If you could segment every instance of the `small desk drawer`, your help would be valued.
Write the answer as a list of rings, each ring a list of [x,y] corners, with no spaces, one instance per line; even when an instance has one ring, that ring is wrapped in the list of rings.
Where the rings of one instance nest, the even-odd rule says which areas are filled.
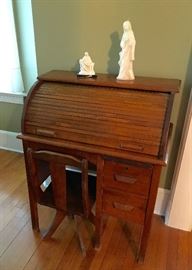
[[[138,166],[130,164],[120,163],[106,160],[105,162],[104,169],[104,179],[103,184],[104,188],[114,188],[119,190],[126,191],[131,193],[135,193],[140,195],[147,196],[149,190],[152,171],[152,167],[150,166]]]
[[[104,190],[103,195],[103,212],[109,215],[120,218],[125,219],[141,224],[143,224],[145,215],[146,204],[147,200],[144,197],[127,193],[127,194],[120,192],[109,190]]]

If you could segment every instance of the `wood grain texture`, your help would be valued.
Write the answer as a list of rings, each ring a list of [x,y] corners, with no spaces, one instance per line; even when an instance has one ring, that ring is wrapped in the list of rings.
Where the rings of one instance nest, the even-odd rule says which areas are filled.
[[[82,220],[81,216],[87,218],[90,216],[92,207],[95,202],[95,178],[90,179],[88,176],[88,162],[84,159],[78,159],[72,156],[46,150],[34,151],[29,147],[29,148],[24,147],[24,152],[27,157],[26,161],[29,175],[27,179],[29,190],[29,195],[31,214],[32,224],[34,229],[39,230],[39,217],[37,209],[37,204],[46,206],[56,209],[56,214],[51,226],[45,235],[43,232],[44,239],[49,239],[59,226],[65,217],[67,215],[74,216],[75,221],[78,220],[77,225],[79,224],[79,220]],[[72,166],[76,168],[79,168],[82,173],[67,171],[67,166]],[[78,230],[79,226],[77,226],[77,231],[81,245],[82,251],[86,252],[83,246],[83,242],[80,231]],[[42,185],[49,175],[49,177],[51,182],[42,189]],[[88,183],[93,182],[92,189]],[[91,197],[91,190],[93,195]],[[92,205],[89,203],[92,202]]]
[[[49,241],[43,241],[38,234],[34,233],[31,229],[25,171],[23,157],[21,154],[0,150],[0,195],[0,199],[1,216],[0,221],[1,225],[0,234],[0,248],[1,252],[0,261],[0,270],[57,270],[62,269],[69,270],[73,269],[96,270],[115,270],[119,269],[146,270],[188,270],[192,269],[192,233],[182,231],[165,226],[161,218],[153,214],[151,232],[149,237],[149,241],[144,264],[136,264],[134,257],[140,232],[140,226],[129,223],[126,224],[113,218],[109,218],[103,236],[103,244],[100,250],[96,252],[91,248],[86,257],[82,257],[75,234],[74,224],[71,220],[65,219],[54,235],[53,239]],[[48,221],[53,214],[53,212],[44,207],[40,207],[41,218],[40,222],[42,227],[46,228],[48,225]]]
[[[103,187],[113,188],[116,189],[127,192],[132,192],[132,193],[141,195],[147,197],[149,191],[150,181],[150,177],[152,172],[152,168],[148,163],[145,167],[143,164],[136,165],[135,163],[134,165],[130,163],[124,164],[126,163],[120,163],[113,161],[105,160],[104,174]]]
[[[138,243],[137,260],[144,260],[151,224],[151,220],[158,188],[161,166],[165,164],[171,113],[174,95],[178,90],[180,84],[179,80],[160,79],[140,77],[133,81],[117,81],[113,75],[99,74],[98,79],[84,78],[77,78],[73,72],[53,71],[39,77],[38,82],[32,89],[26,100],[23,116],[22,134],[19,138],[23,139],[25,153],[30,147],[34,150],[58,151],[58,155],[71,153],[81,158],[86,158],[90,163],[93,159],[97,172],[96,211],[95,222],[95,247],[99,249],[104,226],[103,220],[105,215],[115,217],[127,221],[134,221],[142,226],[142,233]],[[54,172],[59,177],[59,167]],[[52,168],[54,168],[57,160],[53,160]],[[26,165],[27,170],[31,169]]]
[[[58,70],[53,70],[45,74],[39,76],[38,79],[41,81],[52,81],[69,83],[73,83],[77,84],[99,86],[101,85],[105,87],[112,87],[121,88],[134,89],[150,91],[173,92],[178,92],[179,90],[180,80],[176,79],[168,79],[145,77],[136,77],[136,80],[132,81],[126,81],[116,80],[116,76],[115,75],[105,74],[98,74],[98,77],[95,79],[90,78],[82,79],[76,76],[77,75],[73,72],[64,71]]]
[[[157,93],[156,94],[136,91],[127,90],[105,89],[100,87],[80,86],[69,84],[43,83],[34,94],[28,105],[26,112],[24,133],[39,135],[65,140],[102,146],[116,149],[132,151],[157,156],[159,151],[165,114],[169,97],[167,94]]]
[[[91,160],[95,163],[95,157],[96,157],[98,153],[105,156],[116,157],[124,159],[132,160],[141,162],[145,162],[154,164],[158,164],[164,166],[167,164],[167,158],[163,159],[159,159],[158,157],[154,157],[150,155],[146,155],[144,154],[125,151],[98,146],[94,146],[94,148],[90,145],[84,143],[80,143],[63,140],[59,140],[56,138],[52,138],[33,135],[27,134],[21,134],[16,137],[23,140],[23,142],[30,142],[34,147],[38,144],[41,147],[45,145],[46,145],[46,149],[60,149],[59,151],[64,151],[61,149],[66,149],[64,150],[69,153],[76,152],[77,148],[78,150],[81,154],[85,156],[88,155]]]
[[[165,163],[166,143],[174,93],[178,92],[180,85],[180,80],[140,77],[133,81],[117,81],[114,75],[99,74],[96,80],[88,78],[77,78],[75,73],[71,72],[54,70],[38,77],[38,80],[31,89],[27,97],[25,102],[22,120],[22,131],[23,135],[32,135],[31,139],[49,139],[51,143],[66,144],[71,147],[75,144],[76,149],[88,151],[95,153],[106,154],[110,156],[125,157],[127,154],[129,159],[142,161],[153,160],[154,164],[159,163]]]

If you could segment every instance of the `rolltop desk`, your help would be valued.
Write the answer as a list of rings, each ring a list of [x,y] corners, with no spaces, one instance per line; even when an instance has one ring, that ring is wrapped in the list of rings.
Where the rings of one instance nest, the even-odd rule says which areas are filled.
[[[26,152],[29,147],[36,150],[46,149],[85,158],[95,166],[97,174],[95,222],[95,246],[99,247],[103,229],[103,215],[110,215],[126,221],[134,222],[141,225],[142,231],[137,255],[137,259],[141,261],[144,259],[159,182],[161,169],[167,162],[167,149],[171,129],[170,118],[173,104],[174,94],[179,91],[180,81],[173,79],[165,79],[138,77],[133,81],[117,81],[115,75],[99,74],[97,78],[79,78],[72,72],[54,70],[40,76],[30,91],[25,102],[22,123],[22,133],[19,137],[23,142],[27,174],[29,169]],[[29,188],[29,200],[30,198],[30,186]]]

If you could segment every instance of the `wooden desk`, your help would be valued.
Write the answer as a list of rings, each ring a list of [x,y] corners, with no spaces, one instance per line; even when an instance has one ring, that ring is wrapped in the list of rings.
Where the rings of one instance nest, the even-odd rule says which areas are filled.
[[[96,218],[95,228],[96,246],[99,247],[102,233],[102,221],[103,215],[109,215],[141,224],[143,228],[140,244],[138,250],[138,260],[143,260],[145,254],[157,192],[160,174],[162,166],[166,165],[167,158],[166,156],[172,106],[174,95],[179,90],[180,80],[159,79],[140,77],[133,81],[117,81],[114,75],[98,74],[97,79],[87,78],[77,78],[75,73],[62,71],[52,71],[39,77],[37,82],[32,88],[26,100],[23,114],[22,127],[22,133],[19,137],[23,140],[25,157],[29,147],[35,150],[45,149],[74,155],[78,157],[85,157],[92,163],[96,165],[97,173]],[[28,178],[30,169],[26,156],[26,165]]]

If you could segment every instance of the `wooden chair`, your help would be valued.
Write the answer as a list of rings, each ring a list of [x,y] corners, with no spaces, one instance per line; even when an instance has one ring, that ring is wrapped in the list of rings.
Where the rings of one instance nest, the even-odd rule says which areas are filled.
[[[85,249],[80,232],[78,228],[79,221],[83,215],[83,217],[93,220],[93,216],[91,212],[91,206],[93,205],[95,198],[95,184],[91,178],[92,183],[89,186],[88,167],[88,163],[86,159],[81,160],[72,156],[46,150],[34,151],[32,149],[28,149],[27,156],[29,175],[28,183],[29,189],[29,195],[31,211],[31,216],[33,229],[40,231],[39,230],[39,221],[37,204],[48,206],[56,209],[56,215],[50,228],[44,238],[49,238],[55,231],[66,215],[71,215],[74,217],[77,227],[77,231],[82,251],[85,255]],[[70,166],[80,168],[81,173],[72,173],[66,170],[67,166]]]

